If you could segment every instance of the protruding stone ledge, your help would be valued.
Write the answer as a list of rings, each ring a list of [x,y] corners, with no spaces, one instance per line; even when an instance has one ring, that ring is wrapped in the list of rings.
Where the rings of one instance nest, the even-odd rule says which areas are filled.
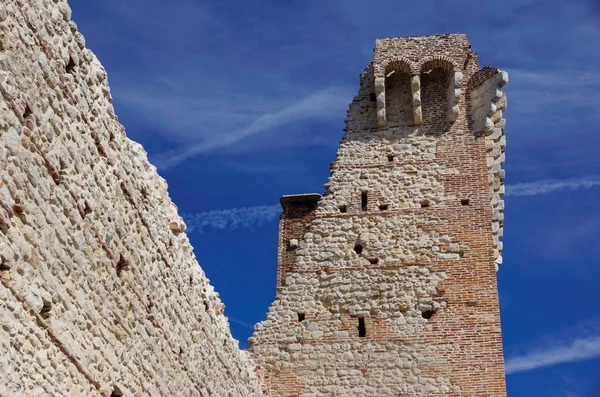
[[[283,215],[295,217],[304,215],[308,212],[315,209],[318,201],[321,199],[321,195],[317,193],[306,193],[308,194],[285,195],[280,197],[280,203],[283,211]]]

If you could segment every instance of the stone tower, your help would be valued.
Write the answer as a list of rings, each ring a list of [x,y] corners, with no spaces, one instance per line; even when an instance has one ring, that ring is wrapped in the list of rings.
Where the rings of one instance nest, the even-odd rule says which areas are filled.
[[[350,105],[343,137],[324,195],[310,194],[283,196],[279,236],[277,294],[265,321],[257,325],[249,347],[273,396],[319,397],[324,396],[506,396],[496,275],[500,260],[503,214],[504,110],[507,102],[500,88],[507,83],[507,74],[496,68],[478,68],[478,59],[464,34],[446,34],[433,36],[377,39],[373,60],[361,75],[359,92]]]

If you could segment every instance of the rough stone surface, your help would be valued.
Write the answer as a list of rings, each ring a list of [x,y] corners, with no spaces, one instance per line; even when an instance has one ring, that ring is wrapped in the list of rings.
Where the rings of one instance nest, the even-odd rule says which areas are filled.
[[[107,75],[70,18],[71,10],[64,0],[3,0],[0,9],[0,374],[0,396],[117,396],[262,396],[262,392],[251,361],[231,336],[222,304],[195,259],[183,223],[167,193],[167,185],[148,161],[142,146],[128,139],[113,110]]]
[[[256,325],[249,347],[266,381],[269,395],[308,397],[343,396],[506,396],[495,266],[500,263],[503,201],[504,123],[505,96],[500,89],[507,81],[506,73],[494,68],[478,69],[477,55],[471,51],[465,34],[376,40],[374,60],[361,76],[359,92],[349,107],[345,132],[323,197],[287,196],[282,200],[283,214],[280,222],[277,294],[265,321]]]

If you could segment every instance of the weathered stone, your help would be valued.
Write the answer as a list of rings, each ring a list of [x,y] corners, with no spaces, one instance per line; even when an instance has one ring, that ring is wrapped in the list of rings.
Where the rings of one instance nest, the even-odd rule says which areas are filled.
[[[110,396],[117,388],[126,396],[263,396],[260,380],[256,377],[252,361],[231,336],[222,305],[196,261],[176,209],[169,198],[166,183],[149,163],[142,147],[127,138],[113,111],[105,70],[85,45],[85,40],[71,20],[71,10],[65,0],[5,0],[0,9],[0,115],[0,315],[0,367],[3,371],[0,389],[1,396]],[[68,68],[70,58],[77,66]]]
[[[374,61],[361,77],[361,89],[351,104],[346,121],[346,130],[323,197],[302,201],[302,195],[284,205],[280,224],[277,298],[269,309],[268,320],[256,326],[249,347],[274,396],[294,395],[320,397],[336,395],[393,396],[479,395],[484,388],[490,396],[506,396],[503,367],[492,362],[502,362],[498,304],[479,308],[474,322],[472,307],[459,302],[471,301],[474,294],[497,300],[495,270],[501,259],[501,195],[503,191],[503,146],[503,119],[492,121],[504,75],[498,69],[479,69],[464,34],[377,40]],[[469,82],[467,91],[478,105],[474,111],[475,131],[469,129],[462,86],[463,80]],[[445,325],[469,324],[456,333],[443,332]],[[373,103],[370,92],[385,92],[384,100]],[[489,190],[483,192],[475,187],[482,179],[489,182]],[[492,137],[481,136],[479,127],[492,131]],[[485,373],[481,371],[482,356],[487,360]],[[298,243],[301,249],[289,250],[289,245]],[[456,70],[472,57],[463,71]]]

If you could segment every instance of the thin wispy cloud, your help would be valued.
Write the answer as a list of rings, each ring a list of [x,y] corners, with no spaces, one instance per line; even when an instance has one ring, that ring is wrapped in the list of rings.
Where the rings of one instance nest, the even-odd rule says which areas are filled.
[[[228,318],[230,322],[238,324],[246,328],[250,329],[254,329],[254,327],[253,325],[246,322],[233,317],[228,317]]]
[[[553,365],[575,362],[592,359],[600,357],[600,335],[577,338],[561,343],[559,342],[554,346],[549,347],[545,349],[533,350],[522,355],[514,356],[507,359],[505,365],[506,374],[514,374],[528,371]]]
[[[169,141],[189,143],[207,139],[212,135],[223,134],[223,131],[234,130],[250,123],[259,115],[265,113],[266,109],[274,105],[269,102],[256,97],[252,100],[247,95],[239,94],[219,98],[211,97],[197,97],[178,88],[179,80],[159,79],[161,80],[146,84],[151,86],[141,89],[130,87],[126,82],[119,85],[121,91],[116,99],[147,124],[158,130]],[[205,77],[201,76],[195,80],[195,84],[208,84]],[[213,93],[207,89],[209,95]]]
[[[188,233],[202,233],[206,228],[221,229],[253,228],[274,220],[278,217],[281,212],[280,205],[262,205],[257,206],[215,210],[192,214],[188,213],[182,215],[187,225],[187,229]],[[600,178],[583,178],[585,179],[563,180],[545,180],[519,184],[507,185],[506,190],[506,196],[533,196],[546,194],[562,190],[572,190],[585,189],[600,186]]]
[[[247,207],[219,210],[215,210],[192,214],[181,214],[186,223],[188,233],[201,233],[206,229],[210,228],[223,230],[224,229],[251,228],[258,227],[267,222],[275,220],[281,212],[280,205],[265,205],[261,206]]]
[[[565,116],[565,109],[586,108],[594,108],[600,105],[600,77],[591,70],[544,70],[536,69],[526,70],[509,68],[508,70],[511,80],[508,97],[511,104],[510,108],[520,113],[539,113],[555,107]],[[597,116],[595,112],[587,114],[590,119]],[[544,119],[552,114],[544,114]]]
[[[167,169],[175,166],[194,156],[235,144],[242,140],[272,129],[285,126],[291,123],[314,119],[330,118],[333,114],[336,118],[340,110],[346,107],[349,99],[348,93],[337,87],[330,87],[308,96],[288,106],[273,112],[264,113],[243,127],[229,131],[220,131],[209,135],[205,135],[203,141],[186,147],[179,151],[172,151],[158,155],[154,162],[160,169]]]
[[[591,71],[579,70],[566,70],[561,71],[549,70],[532,70],[510,69],[512,79],[513,75],[523,82],[527,82],[528,84],[555,90],[559,90],[579,86],[600,85],[600,77]]]
[[[587,177],[587,178],[564,180],[544,180],[526,183],[511,184],[506,186],[506,196],[532,196],[548,194],[553,192],[565,190],[572,190],[587,189],[600,186],[600,177]]]

